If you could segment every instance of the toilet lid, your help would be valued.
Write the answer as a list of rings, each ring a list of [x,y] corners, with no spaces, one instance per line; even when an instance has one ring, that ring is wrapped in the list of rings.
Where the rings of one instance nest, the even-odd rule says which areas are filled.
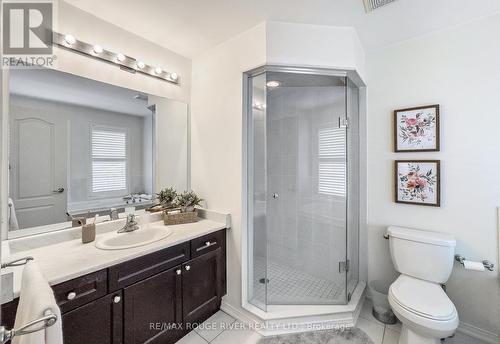
[[[455,306],[448,297],[440,285],[426,281],[420,280],[406,275],[402,275],[390,286],[390,291],[393,298],[400,306],[412,312],[424,317],[436,320],[447,320],[455,316],[456,312]]]

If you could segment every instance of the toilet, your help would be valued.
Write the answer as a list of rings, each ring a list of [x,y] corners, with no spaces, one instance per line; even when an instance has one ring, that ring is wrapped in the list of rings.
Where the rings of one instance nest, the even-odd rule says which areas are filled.
[[[454,254],[456,243],[454,237],[449,234],[391,226],[387,230],[387,236],[389,240],[391,257],[396,270],[401,274],[395,282],[390,285],[388,297],[389,302],[398,319],[402,322],[402,330],[398,344],[440,344],[442,339],[453,335],[459,324],[458,314],[454,305],[441,286],[448,280],[453,268]]]

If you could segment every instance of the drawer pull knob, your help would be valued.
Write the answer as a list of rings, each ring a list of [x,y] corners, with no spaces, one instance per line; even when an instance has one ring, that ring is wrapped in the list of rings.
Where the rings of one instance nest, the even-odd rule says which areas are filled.
[[[67,300],[72,300],[76,297],[76,293],[74,292],[69,292],[67,295]]]
[[[209,242],[208,240],[205,244],[206,246],[210,246],[211,244],[210,240]]]
[[[187,270],[185,271],[189,271],[190,269],[190,265],[186,265],[185,269]]]
[[[113,298],[113,302],[116,304],[120,302],[121,301],[121,297],[120,296],[116,296]]]
[[[181,275],[181,269],[177,269],[176,272],[177,275]]]

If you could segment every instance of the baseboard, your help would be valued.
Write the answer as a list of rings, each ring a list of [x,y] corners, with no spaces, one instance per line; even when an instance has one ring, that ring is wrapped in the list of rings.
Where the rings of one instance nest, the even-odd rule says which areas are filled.
[[[245,311],[230,304],[226,302],[223,297],[220,309],[226,313],[242,323],[247,324],[261,324],[263,323],[256,320],[256,319],[248,315]]]
[[[460,322],[458,329],[457,327],[457,332],[461,333],[468,336],[482,341],[489,344],[500,344],[500,337],[498,334],[488,331],[467,323]]]

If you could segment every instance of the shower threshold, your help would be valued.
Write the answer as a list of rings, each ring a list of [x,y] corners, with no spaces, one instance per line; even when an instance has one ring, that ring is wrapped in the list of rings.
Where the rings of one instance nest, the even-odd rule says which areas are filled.
[[[267,305],[266,311],[248,302],[243,302],[243,308],[250,313],[245,314],[223,301],[221,309],[230,315],[237,317],[246,323],[251,323],[255,325],[255,330],[263,336],[277,335],[296,332],[305,332],[313,330],[332,329],[342,329],[354,327],[361,310],[362,305],[365,297],[365,291],[366,283],[363,281],[359,281],[356,286],[350,300],[347,304],[331,305]]]

